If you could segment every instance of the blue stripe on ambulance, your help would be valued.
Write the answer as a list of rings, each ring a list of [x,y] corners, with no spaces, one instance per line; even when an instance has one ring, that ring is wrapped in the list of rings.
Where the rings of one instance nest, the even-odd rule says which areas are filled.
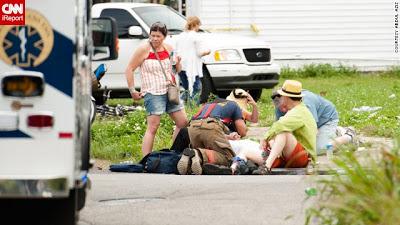
[[[32,138],[32,137],[23,132],[19,130],[15,131],[0,131],[0,138]]]
[[[72,97],[73,69],[73,61],[74,45],[72,40],[54,30],[54,43],[53,48],[50,54],[44,62],[36,67],[32,66],[28,67],[20,67],[20,69],[34,71],[38,71],[43,73],[45,82],[69,96]],[[28,48],[32,48],[32,51],[34,51],[33,45],[28,45]],[[18,45],[14,45],[15,47],[19,47]]]

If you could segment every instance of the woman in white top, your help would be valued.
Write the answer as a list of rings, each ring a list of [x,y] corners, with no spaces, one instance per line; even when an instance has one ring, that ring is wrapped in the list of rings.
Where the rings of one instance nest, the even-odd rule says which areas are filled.
[[[176,49],[177,55],[181,57],[181,61],[182,69],[179,75],[183,87],[185,88],[186,92],[183,97],[186,102],[190,96],[192,99],[196,94],[200,92],[201,84],[200,78],[204,77],[203,76],[202,71],[202,61],[201,57],[210,54],[210,50],[203,50],[202,48],[200,39],[198,33],[201,23],[199,18],[195,16],[191,16],[187,18],[187,22],[185,27],[185,31],[180,34],[177,40],[176,45]]]

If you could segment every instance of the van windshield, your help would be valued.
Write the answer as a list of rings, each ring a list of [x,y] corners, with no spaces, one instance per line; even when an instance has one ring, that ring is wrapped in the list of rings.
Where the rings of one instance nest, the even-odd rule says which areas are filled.
[[[185,26],[186,22],[185,18],[176,11],[171,8],[162,6],[152,6],[150,7],[141,7],[133,8],[133,9],[139,17],[140,16],[143,21],[149,26],[150,28],[153,23],[158,22],[160,22],[165,23],[170,34],[177,34],[183,31]]]

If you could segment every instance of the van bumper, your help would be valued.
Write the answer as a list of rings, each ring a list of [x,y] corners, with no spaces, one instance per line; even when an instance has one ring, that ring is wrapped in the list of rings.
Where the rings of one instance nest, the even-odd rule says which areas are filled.
[[[69,193],[67,178],[55,178],[53,179],[37,179],[33,180],[21,179],[16,180],[6,179],[0,179],[0,198],[59,198],[68,197]]]
[[[272,88],[279,83],[280,68],[277,64],[259,65],[235,64],[208,64],[206,66],[210,75],[212,78],[214,86],[217,90],[226,90],[235,88],[252,89]]]

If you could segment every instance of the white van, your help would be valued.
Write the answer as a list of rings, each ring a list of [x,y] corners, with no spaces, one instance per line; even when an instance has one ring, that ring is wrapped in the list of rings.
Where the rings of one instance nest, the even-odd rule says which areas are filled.
[[[204,75],[202,101],[206,100],[209,93],[224,94],[232,89],[237,87],[249,90],[255,99],[259,98],[263,88],[271,88],[277,84],[279,79],[280,69],[278,65],[274,63],[271,54],[271,48],[264,42],[253,38],[230,35],[225,35],[205,32],[202,34],[205,45],[211,49],[211,54],[204,58]],[[116,21],[118,26],[119,40],[119,57],[117,61],[107,62],[108,70],[107,74],[102,81],[103,87],[112,90],[111,97],[130,97],[127,86],[124,74],[125,69],[131,56],[141,41],[148,38],[150,27],[153,23],[159,21],[166,24],[170,35],[166,42],[173,43],[174,36],[182,32],[186,22],[185,17],[180,14],[171,8],[163,5],[139,3],[103,3],[93,5],[92,10],[92,17],[113,17]],[[135,82],[136,88],[140,88],[140,78],[137,70],[135,76]],[[220,54],[224,54],[228,56],[224,60],[214,56]],[[96,96],[98,100],[102,99],[101,89]]]

